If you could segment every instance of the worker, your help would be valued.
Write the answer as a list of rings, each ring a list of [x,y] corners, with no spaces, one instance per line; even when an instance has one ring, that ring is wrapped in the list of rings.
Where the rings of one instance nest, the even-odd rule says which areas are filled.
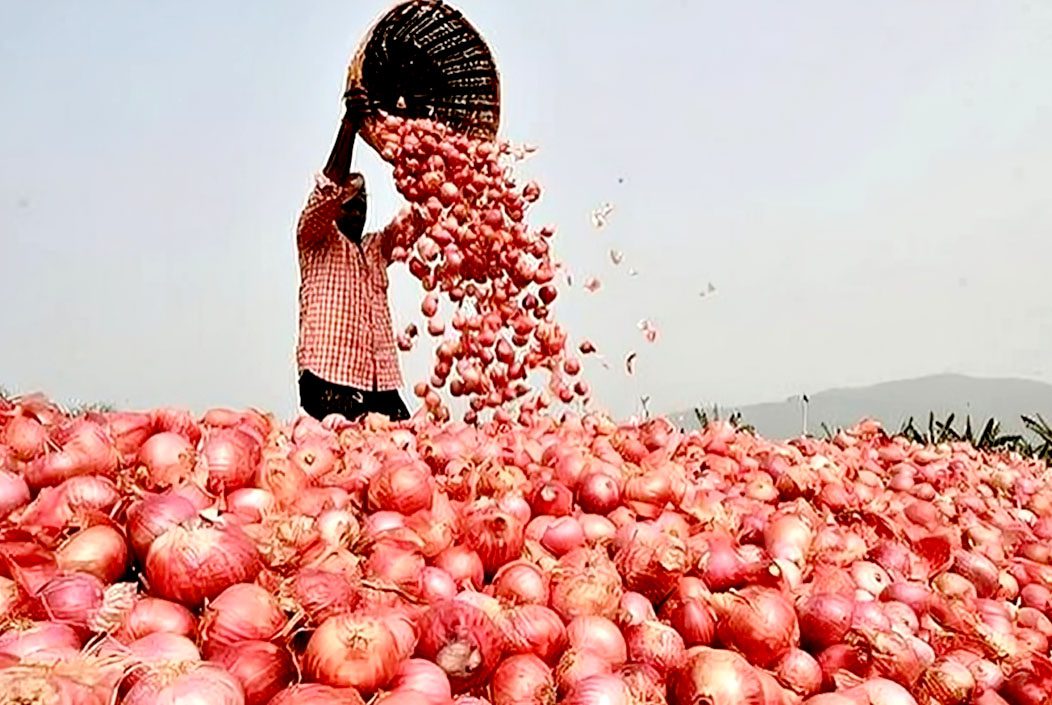
[[[395,245],[394,228],[390,226],[379,232],[365,233],[368,195],[363,174],[350,172],[355,138],[369,110],[368,99],[361,90],[350,90],[345,96],[345,112],[328,161],[319,176],[298,221],[297,235],[300,275],[297,359],[300,405],[307,414],[319,420],[333,413],[354,421],[369,413],[379,413],[396,421],[410,417],[398,390],[403,386],[388,301],[388,270]]]

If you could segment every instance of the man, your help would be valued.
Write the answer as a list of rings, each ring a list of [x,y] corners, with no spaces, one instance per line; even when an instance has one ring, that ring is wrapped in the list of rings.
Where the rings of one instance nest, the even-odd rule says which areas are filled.
[[[364,176],[350,171],[354,140],[368,110],[364,94],[352,91],[345,97],[346,109],[333,149],[298,221],[297,240],[301,281],[299,291],[299,336],[297,350],[300,404],[304,411],[318,420],[336,412],[354,421],[368,413],[380,413],[396,421],[410,417],[398,391],[402,383],[387,297],[388,279],[386,271],[394,244],[392,227],[377,233],[363,234],[366,219],[367,199]]]

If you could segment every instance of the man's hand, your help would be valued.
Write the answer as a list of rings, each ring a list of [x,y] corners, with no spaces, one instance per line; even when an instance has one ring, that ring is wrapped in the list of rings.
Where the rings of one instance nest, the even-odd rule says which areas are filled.
[[[362,125],[365,119],[372,111],[372,104],[364,90],[358,86],[350,88],[344,95],[345,111],[344,121],[358,128]]]

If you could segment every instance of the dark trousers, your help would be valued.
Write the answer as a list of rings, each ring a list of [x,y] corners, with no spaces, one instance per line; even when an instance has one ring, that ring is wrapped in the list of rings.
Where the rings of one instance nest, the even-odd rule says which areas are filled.
[[[299,389],[300,403],[308,415],[320,420],[333,413],[338,413],[350,420],[357,420],[369,413],[379,413],[395,421],[407,420],[410,416],[408,410],[397,390],[381,391],[368,391],[335,384],[326,381],[306,369],[301,374],[299,380]]]

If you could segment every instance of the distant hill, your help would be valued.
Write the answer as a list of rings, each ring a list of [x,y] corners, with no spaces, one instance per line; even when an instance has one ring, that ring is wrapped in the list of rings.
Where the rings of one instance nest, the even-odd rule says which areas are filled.
[[[974,425],[979,427],[992,416],[1001,423],[1002,433],[1021,433],[1025,431],[1019,416],[1041,414],[1052,423],[1052,385],[1038,381],[1018,379],[986,379],[955,375],[937,375],[908,380],[888,382],[866,387],[835,389],[809,395],[808,429],[811,434],[820,434],[822,422],[833,428],[850,426],[864,418],[877,418],[890,430],[898,430],[904,421],[913,416],[918,428],[926,428],[929,413],[934,412],[937,418],[944,419],[951,413],[956,414],[955,425],[962,429],[966,415],[970,414]],[[781,439],[799,436],[802,430],[801,402],[795,399],[779,402],[720,408],[722,417],[739,410],[744,421],[766,437]],[[693,409],[670,416],[685,428],[695,427],[697,422]]]

